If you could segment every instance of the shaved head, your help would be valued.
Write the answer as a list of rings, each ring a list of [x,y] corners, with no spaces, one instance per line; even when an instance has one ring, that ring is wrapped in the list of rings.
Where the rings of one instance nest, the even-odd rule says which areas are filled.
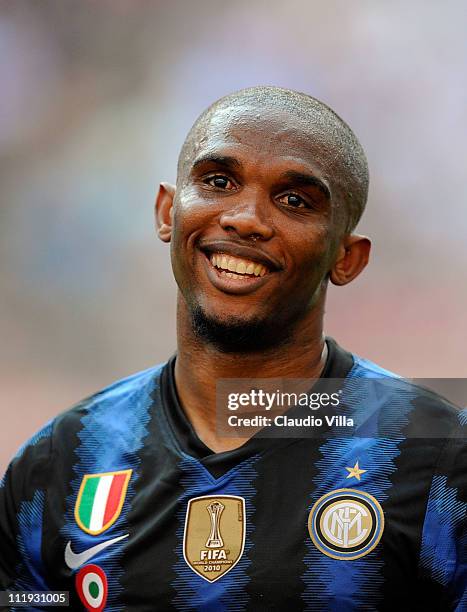
[[[367,198],[369,181],[367,160],[363,148],[350,128],[335,112],[322,102],[306,94],[282,88],[270,86],[259,86],[241,90],[218,100],[200,115],[189,132],[182,147],[178,163],[177,185],[182,184],[198,151],[207,139],[213,125],[219,130],[219,124],[232,122],[232,115],[240,128],[242,124],[242,112],[249,117],[249,123],[245,122],[245,129],[250,129],[252,117],[259,119],[268,113],[272,113],[281,120],[284,125],[295,127],[307,136],[313,149],[319,151],[318,155],[325,169],[330,185],[333,201],[337,209],[337,216],[340,220],[341,231],[351,233],[357,224],[364,210]]]

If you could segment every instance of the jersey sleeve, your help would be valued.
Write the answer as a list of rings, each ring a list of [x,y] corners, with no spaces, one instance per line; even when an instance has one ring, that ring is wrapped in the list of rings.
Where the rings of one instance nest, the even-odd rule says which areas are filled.
[[[432,480],[424,521],[420,554],[420,568],[422,576],[438,583],[446,595],[446,610],[453,610],[460,612],[467,609],[467,408],[459,413],[459,424],[446,444],[438,462],[437,468]]]
[[[50,422],[24,445],[13,459],[0,483],[0,590],[49,590],[46,583],[42,557],[43,514],[47,490],[47,482],[50,477],[50,466],[52,451],[52,435],[53,423]]]

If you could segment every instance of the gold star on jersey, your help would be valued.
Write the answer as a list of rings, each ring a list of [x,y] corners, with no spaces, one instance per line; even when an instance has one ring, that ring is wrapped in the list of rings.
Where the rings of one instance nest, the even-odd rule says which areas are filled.
[[[359,482],[361,479],[361,475],[367,471],[368,470],[361,469],[359,468],[359,464],[358,459],[353,467],[347,467],[345,468],[349,473],[346,478],[348,479],[351,478],[356,478]]]

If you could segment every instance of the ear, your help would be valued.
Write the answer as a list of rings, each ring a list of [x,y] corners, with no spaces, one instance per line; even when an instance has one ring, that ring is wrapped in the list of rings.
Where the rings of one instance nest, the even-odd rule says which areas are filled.
[[[368,262],[371,248],[371,242],[368,237],[354,234],[350,235],[346,235],[342,240],[338,250],[338,257],[330,273],[330,279],[333,284],[338,285],[343,285],[347,284],[357,277],[366,266]]]
[[[158,235],[161,240],[165,242],[170,242],[172,231],[172,210],[175,193],[175,186],[167,183],[160,183],[159,190],[156,198],[155,207],[155,219]]]

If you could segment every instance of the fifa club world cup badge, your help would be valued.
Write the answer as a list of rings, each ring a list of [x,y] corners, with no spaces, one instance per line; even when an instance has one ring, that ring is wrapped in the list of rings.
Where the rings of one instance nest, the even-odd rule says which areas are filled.
[[[209,582],[214,582],[233,569],[240,559],[244,551],[246,524],[245,501],[242,497],[227,495],[204,496],[191,499],[188,504],[186,516],[183,547],[185,560],[192,570]]]
[[[382,536],[384,528],[384,513],[377,499],[368,493],[355,489],[337,489],[324,495],[316,502],[311,510],[308,522],[309,532],[314,545],[323,553],[329,557],[339,560],[353,560],[364,556],[371,552],[378,544]]]

